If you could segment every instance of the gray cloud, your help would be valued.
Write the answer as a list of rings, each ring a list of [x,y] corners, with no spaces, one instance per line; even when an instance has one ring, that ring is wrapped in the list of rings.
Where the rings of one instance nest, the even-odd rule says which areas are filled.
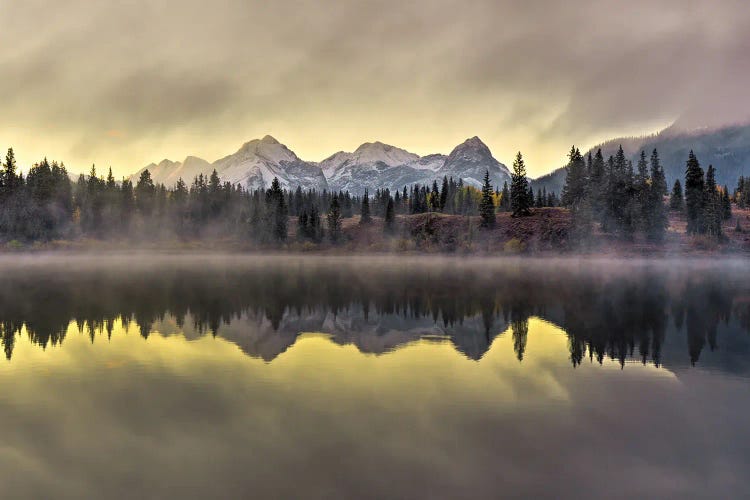
[[[0,140],[13,144],[28,161],[47,153],[79,166],[95,161],[112,164],[123,175],[154,159],[199,154],[213,159],[252,137],[273,133],[304,157],[317,160],[336,149],[355,147],[360,141],[380,139],[420,152],[446,151],[463,138],[479,134],[501,160],[508,160],[517,149],[525,151],[532,174],[557,166],[571,142],[584,146],[616,133],[647,132],[678,119],[687,126],[719,124],[747,119],[750,108],[745,96],[750,70],[748,57],[750,13],[742,1],[588,1],[551,2],[427,0],[400,2],[380,0],[255,2],[220,0],[208,3],[196,1],[106,2],[33,0],[4,2],[0,9],[3,25],[0,36]]]

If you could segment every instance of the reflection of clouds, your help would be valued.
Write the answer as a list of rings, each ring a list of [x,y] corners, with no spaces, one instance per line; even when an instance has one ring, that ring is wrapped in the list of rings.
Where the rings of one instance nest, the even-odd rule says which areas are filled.
[[[680,385],[666,370],[636,364],[622,371],[616,361],[570,367],[565,334],[552,326],[532,318],[524,363],[517,361],[510,331],[498,336],[480,362],[469,360],[447,342],[418,341],[382,356],[363,355],[354,345],[336,345],[325,335],[305,334],[271,363],[249,358],[231,343],[208,336],[191,342],[178,335],[141,339],[133,329],[126,335],[117,324],[111,342],[91,342],[85,335],[69,335],[62,346],[44,351],[21,340],[13,363],[0,364],[0,422],[4,430],[0,443],[0,482],[7,497],[239,497],[254,496],[419,497],[510,496],[598,498],[602,496],[728,496],[746,484],[748,433],[743,421],[744,382],[696,371]]]

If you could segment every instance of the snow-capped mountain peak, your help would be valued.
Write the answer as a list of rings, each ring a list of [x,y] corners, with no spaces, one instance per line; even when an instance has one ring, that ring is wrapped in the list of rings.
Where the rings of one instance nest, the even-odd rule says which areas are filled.
[[[495,186],[501,186],[503,182],[510,181],[510,173],[506,166],[496,160],[487,146],[478,137],[474,136],[455,147],[446,159],[443,165],[437,173],[458,179],[463,179],[467,183],[476,187],[481,187],[485,172],[489,170],[491,182]]]
[[[493,185],[498,186],[510,178],[508,169],[493,157],[488,147],[477,137],[470,138],[454,148],[450,155],[432,154],[421,157],[406,150],[377,141],[363,143],[352,152],[337,152],[319,163],[303,161],[292,151],[269,134],[261,139],[256,139],[246,142],[234,153],[211,163],[191,155],[182,162],[174,162],[167,160],[147,166],[155,182],[173,186],[180,177],[189,184],[199,173],[207,176],[215,169],[223,181],[241,185],[247,189],[267,188],[276,176],[284,188],[293,189],[300,185],[303,189],[316,189],[347,190],[354,194],[362,194],[366,188],[373,192],[377,189],[387,188],[394,191],[415,183],[428,184],[445,176],[463,180],[469,185],[480,187],[485,171],[489,170]],[[133,178],[137,180],[140,170]]]
[[[372,143],[364,143],[357,148],[352,155],[352,159],[355,159],[359,163],[375,163],[380,162],[390,166],[395,166],[407,164],[418,160],[419,156],[402,149],[377,141]]]

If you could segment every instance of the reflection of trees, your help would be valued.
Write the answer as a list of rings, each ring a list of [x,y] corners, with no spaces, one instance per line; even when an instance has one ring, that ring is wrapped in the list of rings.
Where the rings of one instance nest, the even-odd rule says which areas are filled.
[[[528,319],[519,319],[513,321],[511,325],[513,338],[514,350],[519,361],[522,361],[526,347],[528,332]]]
[[[571,362],[576,366],[586,357],[602,362],[605,356],[623,363],[632,358],[659,365],[668,325],[673,324],[686,329],[689,359],[695,364],[705,346],[717,349],[717,326],[735,314],[745,329],[750,329],[750,313],[747,302],[736,305],[733,297],[747,293],[746,281],[722,279],[720,274],[698,273],[687,279],[673,273],[648,272],[606,274],[530,267],[522,271],[503,268],[489,274],[479,267],[379,266],[360,268],[351,263],[287,268],[282,263],[253,266],[209,265],[201,268],[169,267],[156,271],[148,267],[130,269],[127,273],[101,269],[72,272],[42,270],[9,274],[0,296],[0,339],[7,357],[11,357],[16,337],[24,325],[30,341],[42,347],[62,343],[71,320],[94,341],[99,334],[111,336],[115,320],[120,320],[126,328],[133,322],[142,336],[147,339],[155,324],[170,316],[181,329],[188,317],[200,334],[221,335],[221,328],[245,314],[263,315],[276,330],[291,313],[298,316],[320,312],[345,315],[353,311],[364,311],[366,321],[392,315],[408,320],[426,318],[445,329],[460,350],[473,359],[480,359],[502,327],[510,323],[515,354],[521,361],[525,353],[529,318],[536,315],[561,326],[567,332]],[[468,319],[476,320],[477,327],[466,328]]]

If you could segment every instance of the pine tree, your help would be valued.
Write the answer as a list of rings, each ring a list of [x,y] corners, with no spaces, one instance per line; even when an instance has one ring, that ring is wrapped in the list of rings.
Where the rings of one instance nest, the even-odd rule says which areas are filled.
[[[606,206],[607,184],[607,175],[605,163],[601,149],[598,149],[592,160],[589,179],[589,197],[591,204],[591,210],[596,215],[600,222],[604,222]]]
[[[340,240],[342,228],[341,221],[342,217],[338,195],[334,193],[327,216],[329,235],[331,242],[336,243]]]
[[[507,182],[508,181],[504,181],[503,188],[501,192],[501,197],[500,204],[502,211],[510,211],[511,206],[511,202],[510,193]]]
[[[705,197],[705,188],[704,173],[693,151],[690,151],[686,167],[685,188],[685,202],[687,214],[687,234],[693,234],[702,233],[701,218]]]
[[[448,201],[449,191],[449,182],[447,176],[444,176],[440,193],[440,211],[445,212]]]
[[[650,158],[651,176],[648,188],[648,198],[646,206],[646,234],[649,239],[653,241],[661,241],[668,225],[668,218],[663,198],[666,193],[666,182],[664,175],[656,149],[654,149]]]
[[[511,176],[511,185],[510,192],[512,217],[526,216],[530,215],[530,207],[531,205],[528,194],[528,182],[526,175],[525,164],[520,150],[517,154],[513,164],[513,170]]]
[[[273,178],[270,188],[267,193],[266,204],[267,213],[272,217],[271,223],[272,235],[278,241],[285,241],[287,237],[288,215],[288,210],[283,190],[277,177]]]
[[[360,224],[364,225],[371,223],[372,219],[370,212],[369,197],[368,191],[366,188],[365,190],[361,205],[361,213]]]
[[[663,197],[668,194],[668,188],[664,172],[660,162],[658,152],[655,148],[652,152],[650,159],[652,186],[655,190],[655,193]]]
[[[298,239],[305,239],[310,237],[310,230],[309,219],[308,214],[306,210],[302,209],[302,210],[298,216],[298,220],[297,235]]]
[[[638,160],[636,173],[633,186],[634,190],[636,215],[634,218],[634,223],[637,227],[642,229],[647,232],[648,230],[651,207],[650,186],[650,178],[648,172],[648,166],[646,158],[645,151],[642,151]]]
[[[384,221],[384,231],[388,233],[392,233],[395,227],[395,217],[394,204],[393,199],[389,197],[386,206]]]
[[[435,180],[432,185],[432,190],[430,196],[430,211],[436,211],[434,212],[440,211],[440,196],[438,188],[437,181]]]
[[[730,220],[732,216],[731,201],[728,189],[729,188],[725,185],[723,189],[722,198],[722,216],[723,220]]]
[[[145,169],[141,174],[134,190],[136,206],[140,213],[145,217],[149,217],[152,213],[154,207],[155,187],[150,173],[148,169]],[[92,167],[92,174],[89,179],[89,183],[96,179],[95,172]]]
[[[705,191],[703,204],[702,219],[701,225],[704,233],[719,238],[722,233],[722,228],[723,212],[721,204],[721,196],[718,191],[715,179],[715,170],[713,166],[709,164],[705,178]]]
[[[319,243],[323,238],[323,229],[320,214],[315,204],[310,208],[310,214],[308,219],[309,229],[309,236],[314,242]]]
[[[615,156],[610,158],[608,163],[609,175],[606,201],[607,205],[607,214],[604,227],[608,230],[613,229],[623,237],[627,239],[632,237],[634,230],[634,216],[636,202],[635,198],[634,179],[632,164],[625,156],[622,146],[620,146]]]
[[[684,202],[682,188],[679,179],[676,179],[671,192],[669,201],[670,209],[674,211],[683,211]]]
[[[750,202],[750,179],[745,179],[745,176],[740,176],[738,180],[738,184],[736,189],[734,193],[734,200],[738,207],[739,208],[745,208]]]
[[[496,221],[494,200],[492,187],[490,183],[489,172],[487,169],[483,181],[482,193],[479,210],[481,219],[481,227],[486,228],[494,227]]]
[[[2,179],[2,183],[5,196],[12,196],[16,191],[20,183],[16,172],[17,166],[13,148],[9,148],[6,155],[5,162],[3,165]]]
[[[568,155],[569,161],[566,167],[566,178],[561,200],[563,205],[568,207],[572,207],[580,203],[587,195],[587,187],[588,181],[586,173],[586,164],[579,150],[574,145]]]

